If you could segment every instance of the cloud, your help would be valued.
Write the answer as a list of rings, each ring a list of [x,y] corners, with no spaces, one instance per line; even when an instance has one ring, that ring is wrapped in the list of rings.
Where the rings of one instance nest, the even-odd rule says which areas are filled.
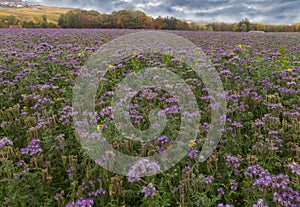
[[[142,10],[147,14],[154,17],[161,16],[174,16],[181,19],[185,19],[194,20],[200,22],[210,22],[214,21],[227,22],[235,22],[239,21],[243,18],[247,17],[254,22],[259,22],[281,24],[288,24],[300,21],[300,8],[298,0],[217,0],[112,0],[110,1],[100,0],[38,0],[41,4],[60,7],[72,7],[86,9],[95,9],[102,13],[110,13],[117,10],[126,9]]]

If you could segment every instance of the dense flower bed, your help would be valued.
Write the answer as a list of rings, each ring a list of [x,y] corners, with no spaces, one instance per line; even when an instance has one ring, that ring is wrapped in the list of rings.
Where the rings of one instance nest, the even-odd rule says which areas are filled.
[[[127,71],[152,66],[165,68],[179,72],[192,87],[197,99],[201,113],[200,136],[191,138],[189,145],[191,149],[186,158],[166,172],[153,176],[140,178],[138,174],[142,167],[159,169],[156,163],[133,163],[133,168],[127,178],[105,170],[88,157],[77,140],[72,121],[72,88],[79,73],[88,58],[102,45],[119,36],[133,32],[135,30],[65,29],[25,30],[0,30],[0,164],[0,206],[193,206],[284,206],[288,207],[300,205],[300,145],[300,33],[266,34],[193,32],[173,31],[198,45],[211,59],[223,82],[228,108],[225,128],[220,143],[212,156],[204,162],[197,162],[196,158],[209,128],[211,110],[207,90],[195,74],[183,71],[188,70],[182,61],[163,54],[141,54],[109,67],[104,90],[99,90],[96,106],[99,117],[98,130],[102,130],[115,149],[131,155],[144,156],[162,153],[176,138],[179,109],[175,100],[170,95],[155,89],[142,91],[129,107],[131,112],[131,120],[136,127],[147,127],[148,123],[144,116],[146,107],[149,102],[162,104],[161,108],[169,118],[169,125],[163,135],[145,145],[136,144],[129,139],[116,139],[119,135],[113,125],[113,120],[108,103],[113,94],[113,87],[124,75]],[[98,162],[113,161],[112,155],[108,155]]]

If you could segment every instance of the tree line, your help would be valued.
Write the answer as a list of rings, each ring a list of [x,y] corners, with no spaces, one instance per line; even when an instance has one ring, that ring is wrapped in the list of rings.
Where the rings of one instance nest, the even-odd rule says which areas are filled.
[[[154,18],[147,15],[143,11],[129,10],[122,10],[113,12],[110,14],[102,14],[94,10],[89,10],[73,9],[64,14],[61,14],[56,23],[48,22],[46,14],[40,18],[36,18],[32,21],[26,21],[17,19],[15,16],[0,16],[0,28],[6,28],[12,25],[19,25],[24,28],[54,28],[58,27],[63,28],[105,28],[128,29],[146,29],[169,30],[183,30],[206,31],[227,31],[244,32],[253,31],[276,32],[300,32],[300,22],[292,25],[276,25],[260,23],[253,23],[247,18],[242,19],[240,22],[236,23],[215,22],[206,24],[200,24],[190,21],[181,20],[174,17],[160,17]]]
[[[179,30],[198,30],[198,25],[193,22],[189,22],[172,17],[160,17],[154,18],[147,16],[144,12],[140,11],[132,10],[122,10],[114,12],[110,14],[101,14],[98,12],[93,10],[89,11],[77,9],[71,10],[66,13],[61,15],[58,20],[58,26],[62,28],[101,28],[132,29],[156,29]]]
[[[0,28],[8,28],[11,26],[17,25],[23,28],[56,28],[58,27],[57,24],[51,22],[49,23],[46,15],[42,15],[42,17],[40,18],[35,17],[33,21],[32,20],[28,21],[17,19],[17,17],[16,17],[12,15],[8,16],[0,16]]]

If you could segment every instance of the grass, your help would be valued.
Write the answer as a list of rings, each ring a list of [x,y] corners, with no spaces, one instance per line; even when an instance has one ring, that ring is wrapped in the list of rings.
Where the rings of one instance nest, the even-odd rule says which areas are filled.
[[[8,16],[12,15],[15,16],[19,19],[27,21],[36,21],[40,19],[44,14],[47,16],[48,22],[57,23],[57,21],[60,15],[63,14],[67,13],[70,9],[64,8],[60,8],[44,6],[31,6],[33,7],[23,8],[10,8],[0,7],[0,16]]]

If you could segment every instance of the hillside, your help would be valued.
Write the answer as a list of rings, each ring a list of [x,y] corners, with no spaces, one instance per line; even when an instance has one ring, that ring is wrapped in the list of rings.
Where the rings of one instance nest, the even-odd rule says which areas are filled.
[[[32,20],[33,21],[37,18],[39,19],[46,13],[49,24],[51,22],[57,24],[57,21],[60,15],[63,14],[67,13],[70,9],[66,8],[60,8],[44,6],[37,5],[39,6],[33,6],[26,8],[25,7],[21,8],[12,8],[0,7],[0,16],[8,16],[12,15],[17,17],[19,19],[23,20],[28,21]]]

